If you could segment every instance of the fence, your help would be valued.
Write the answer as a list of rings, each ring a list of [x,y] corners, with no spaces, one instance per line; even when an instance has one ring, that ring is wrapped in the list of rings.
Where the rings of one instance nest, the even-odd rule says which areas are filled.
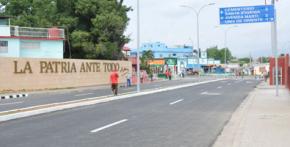
[[[65,38],[65,36],[64,29],[52,28],[33,28],[25,27],[11,26],[10,29],[11,36],[24,37],[41,38],[56,39]]]

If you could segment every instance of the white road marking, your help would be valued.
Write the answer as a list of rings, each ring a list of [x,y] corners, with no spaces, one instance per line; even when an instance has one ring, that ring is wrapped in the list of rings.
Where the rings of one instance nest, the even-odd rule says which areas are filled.
[[[231,83],[226,84],[229,85],[231,85]]]
[[[217,89],[221,89],[222,87],[223,86],[219,86],[218,88],[217,86]]]
[[[106,129],[117,125],[125,122],[129,120],[125,119],[124,119],[119,121],[118,121],[107,125],[93,130],[89,132],[93,133],[96,133]]]
[[[87,93],[83,94],[79,94],[75,95],[77,98],[77,96],[81,96],[92,95],[94,93]]]
[[[0,106],[11,105],[24,103],[22,102],[15,102],[11,103],[8,103],[0,104]]]
[[[210,93],[206,91],[204,92],[202,92],[201,95],[212,95],[210,96],[222,95],[219,93]]]
[[[246,81],[247,84],[251,84],[253,82],[249,81]]]
[[[185,99],[181,99],[170,103],[170,105],[173,105],[183,101]]]

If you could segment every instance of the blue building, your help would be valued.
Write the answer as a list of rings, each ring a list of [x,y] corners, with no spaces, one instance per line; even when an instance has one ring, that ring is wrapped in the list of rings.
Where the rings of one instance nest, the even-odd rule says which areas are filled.
[[[153,52],[154,56],[154,58],[185,58],[192,57],[193,55],[193,50],[192,46],[181,46],[175,47],[173,48],[169,47],[163,43],[157,42],[155,43],[145,43],[141,46],[140,51],[141,56],[142,54],[143,53],[141,52],[150,50]],[[136,56],[137,52],[136,49],[133,49],[131,52],[131,56]]]
[[[56,58],[61,59],[63,58],[65,34],[63,29],[53,28],[33,28],[14,26],[10,26],[10,21],[9,17],[0,17],[0,57],[9,57],[40,58]]]
[[[172,47],[168,47],[166,44],[158,42],[154,42],[156,43],[145,43],[141,46],[140,51],[140,56],[142,56],[142,52],[150,50],[154,53],[154,58],[160,60],[160,59],[164,59],[164,65],[158,65],[160,69],[158,70],[164,71],[168,69],[172,70],[176,74],[180,73],[188,68],[197,67],[199,66],[197,65],[191,65],[195,63],[188,63],[188,59],[194,59],[193,54],[198,55],[197,54],[199,53],[196,51],[193,53],[193,47],[184,45],[180,46]],[[131,50],[131,57],[136,57],[137,53],[136,49],[132,49],[134,50]],[[170,61],[175,61],[173,62],[168,62]]]

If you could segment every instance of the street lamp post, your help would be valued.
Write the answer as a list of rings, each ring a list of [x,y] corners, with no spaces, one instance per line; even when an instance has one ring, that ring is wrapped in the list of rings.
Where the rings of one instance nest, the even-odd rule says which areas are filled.
[[[226,29],[225,30],[225,38],[224,43],[225,51],[224,55],[225,53],[225,63],[227,66],[227,49],[228,51],[227,42],[227,35],[229,30],[238,26],[233,26],[231,27],[230,27]]]
[[[199,62],[200,46],[200,32],[199,27],[200,29],[199,22],[199,17],[201,12],[204,8],[208,6],[215,5],[215,3],[208,3],[210,4],[206,4],[201,7],[197,10],[194,8],[190,6],[186,5],[181,5],[181,7],[189,8],[189,9],[193,10],[193,11],[196,15],[196,29],[197,35],[196,33],[197,37],[196,35],[197,38],[197,42],[198,56],[197,62],[199,66]],[[200,69],[199,67],[198,69]],[[200,73],[199,74],[200,76]]]
[[[225,57],[224,61],[225,65],[227,64],[227,35],[230,29],[238,27],[239,26],[234,25],[236,26],[232,26],[225,29],[223,29],[224,33],[224,50],[225,48],[224,55],[224,59]],[[219,28],[219,26],[216,26],[216,28]]]
[[[137,0],[137,92],[140,92],[140,48],[139,50],[140,46],[140,7],[139,0]]]

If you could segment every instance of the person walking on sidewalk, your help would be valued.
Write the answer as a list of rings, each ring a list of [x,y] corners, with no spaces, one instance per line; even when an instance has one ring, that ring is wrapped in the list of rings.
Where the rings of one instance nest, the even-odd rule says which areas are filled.
[[[181,73],[182,78],[186,77],[185,76],[185,69],[183,69]]]
[[[128,72],[126,76],[127,80],[127,87],[131,87],[131,74]]]
[[[111,87],[112,91],[115,96],[118,94],[118,80],[119,76],[116,70],[115,70],[111,73],[110,77]]]
[[[151,72],[149,73],[150,81],[153,82],[153,73]]]
[[[166,79],[169,79],[169,73],[167,69],[165,72]]]
[[[141,83],[145,82],[144,81],[145,75],[144,71],[141,71],[140,80]]]
[[[266,71],[263,73],[264,81],[267,82],[268,78],[268,73]]]
[[[168,71],[168,77],[170,81],[172,77],[172,73],[170,69]]]

